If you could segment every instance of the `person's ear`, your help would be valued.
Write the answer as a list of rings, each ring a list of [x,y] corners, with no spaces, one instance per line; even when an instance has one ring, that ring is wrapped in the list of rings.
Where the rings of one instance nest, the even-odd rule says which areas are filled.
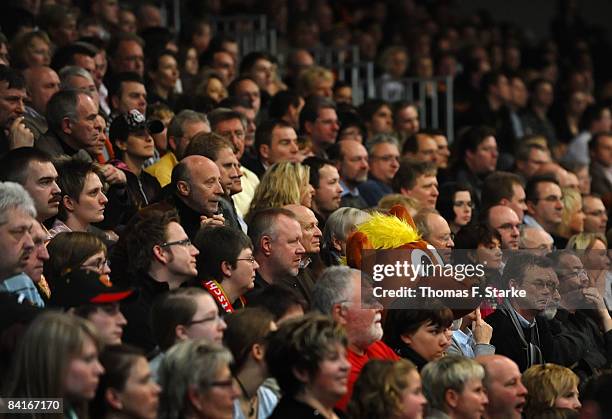
[[[221,263],[221,273],[226,277],[231,277],[233,269],[228,261],[224,261],[222,262]]]
[[[338,324],[343,325],[347,324],[346,314],[346,310],[343,304],[341,303],[337,303],[332,306],[331,315],[332,317]]]
[[[187,333],[187,326],[182,324],[179,324],[175,326],[175,335],[177,340],[180,341],[184,341],[189,339],[189,337]]]
[[[70,212],[74,211],[75,207],[75,202],[72,198],[67,195],[63,195],[65,196],[62,196],[62,203],[65,209]]]
[[[298,380],[299,381],[305,384],[309,382],[310,378],[308,372],[302,369],[299,369],[293,366],[292,370],[293,374]]]
[[[105,401],[114,409],[117,410],[122,410],[123,406],[123,404],[119,395],[116,389],[112,388],[107,388],[104,394]]]
[[[510,279],[508,283],[508,288],[518,288],[520,284],[514,279]]]
[[[127,141],[125,141],[117,139],[114,144],[116,145],[118,149],[124,152],[127,150]]]
[[[201,412],[204,410],[203,401],[201,400],[200,393],[196,386],[190,385],[187,390],[187,396],[188,400],[193,407],[196,411],[197,412]]]
[[[339,252],[342,252],[342,242],[334,236],[332,236],[331,243],[333,249]]]
[[[409,346],[412,345],[413,341],[413,335],[411,334],[406,333],[401,335],[400,334],[400,339],[407,345]]]
[[[164,250],[160,245],[154,245],[152,251],[153,249],[153,255],[157,262],[162,263],[160,264],[166,265],[169,261],[169,259]]]
[[[447,389],[444,394],[445,403],[450,407],[454,409],[458,406],[460,398],[460,393],[453,389]]]
[[[178,181],[177,184],[177,190],[180,195],[186,197],[190,195],[190,185],[185,181]]]
[[[305,121],[304,126],[304,131],[308,134],[310,135],[312,133],[314,125],[314,122],[309,121]]]
[[[254,359],[261,362],[265,359],[265,346],[259,343],[257,343],[253,345],[251,349],[251,353]]]
[[[265,144],[261,144],[259,148],[259,153],[262,158],[267,161],[269,157],[270,147],[269,145]]]
[[[260,247],[262,252],[264,255],[269,257],[272,251],[272,240],[270,236],[263,235],[260,242]]]
[[[62,132],[69,135],[70,134],[72,134],[72,122],[68,117],[64,117],[61,121],[60,128],[61,126],[61,132]]]

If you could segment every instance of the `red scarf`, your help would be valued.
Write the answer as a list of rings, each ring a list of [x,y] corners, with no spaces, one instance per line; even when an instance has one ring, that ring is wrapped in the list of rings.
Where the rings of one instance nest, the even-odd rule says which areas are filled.
[[[225,313],[232,313],[234,310],[232,303],[229,299],[222,286],[215,280],[202,280],[201,282],[203,287],[210,293],[215,300],[221,307]],[[241,295],[238,300],[239,300],[243,308],[246,306],[246,300]]]

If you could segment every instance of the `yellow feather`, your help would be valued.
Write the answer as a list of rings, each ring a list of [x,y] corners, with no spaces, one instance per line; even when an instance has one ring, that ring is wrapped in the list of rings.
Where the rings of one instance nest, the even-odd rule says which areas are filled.
[[[397,248],[408,243],[416,242],[421,239],[420,234],[413,228],[405,222],[394,216],[377,213],[372,215],[371,219],[357,226],[357,230],[367,235],[368,238],[374,249],[390,249]]]

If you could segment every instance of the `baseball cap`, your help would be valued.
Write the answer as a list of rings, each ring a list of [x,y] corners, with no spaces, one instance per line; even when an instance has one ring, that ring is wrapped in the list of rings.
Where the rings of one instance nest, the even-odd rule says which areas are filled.
[[[51,306],[62,307],[66,309],[91,304],[105,304],[112,303],[134,298],[136,295],[135,289],[125,288],[120,288],[112,284],[108,275],[99,273],[88,269],[75,269],[67,272],[54,280],[51,285],[51,297],[49,302]]]
[[[159,120],[146,120],[145,116],[136,109],[133,109],[126,113],[118,115],[112,122],[109,130],[110,140],[114,141],[118,139],[125,141],[130,133],[143,132],[141,131],[146,130],[152,134],[157,134],[162,132],[165,128],[163,123]]]

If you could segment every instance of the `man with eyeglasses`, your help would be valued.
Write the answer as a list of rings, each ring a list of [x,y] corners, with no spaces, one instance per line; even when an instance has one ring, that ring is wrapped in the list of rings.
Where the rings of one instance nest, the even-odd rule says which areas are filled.
[[[510,206],[499,205],[495,205],[488,210],[485,214],[485,220],[489,227],[497,231],[500,235],[502,239],[501,248],[515,250],[519,249],[520,226],[521,226],[518,216]]]
[[[601,198],[595,195],[585,195],[583,198],[583,210],[585,215],[584,226],[584,233],[596,233],[605,234],[607,229],[608,217],[607,210]]]
[[[128,262],[127,271],[132,273],[131,280],[139,291],[138,298],[133,302],[122,305],[122,311],[129,323],[125,329],[125,341],[141,348],[146,352],[152,351],[155,346],[150,321],[150,310],[155,299],[171,290],[179,288],[181,284],[197,276],[196,257],[200,252],[192,243],[178,220],[176,213],[152,209],[137,216],[129,227],[125,237],[127,249]]]
[[[548,322],[540,315],[555,304],[559,297],[558,289],[559,283],[551,261],[547,258],[528,253],[518,253],[511,256],[507,262],[502,276],[503,290],[506,297],[501,305],[486,320],[493,328],[493,335],[490,343],[495,346],[497,354],[507,356],[518,364],[520,371],[524,371],[531,366],[539,363],[556,361],[552,337]]]
[[[386,195],[393,193],[392,183],[394,178],[400,167],[400,153],[397,139],[393,135],[381,134],[371,139],[368,143],[369,165],[369,179],[358,186],[359,192],[370,207],[377,206],[380,199]]]
[[[548,175],[539,175],[533,177],[528,181],[526,189],[527,213],[524,218],[524,223],[529,226],[541,228],[554,237],[555,232],[562,221],[562,215],[564,207],[562,200],[562,194],[561,189],[557,180],[554,176]]]
[[[571,251],[559,251],[550,255],[559,279],[560,306],[555,317],[551,322],[551,329],[554,335],[555,343],[559,356],[558,361],[562,365],[573,366],[573,370],[583,379],[589,377],[595,372],[608,367],[612,364],[612,319],[603,298],[597,289],[591,286],[581,259]]]

